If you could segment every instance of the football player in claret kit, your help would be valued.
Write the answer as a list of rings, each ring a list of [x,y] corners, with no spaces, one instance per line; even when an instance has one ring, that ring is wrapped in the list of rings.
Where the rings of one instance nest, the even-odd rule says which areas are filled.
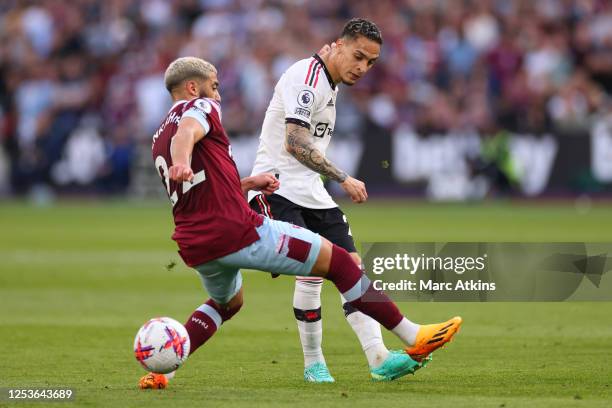
[[[295,62],[281,77],[276,86],[263,123],[253,174],[268,172],[275,174],[281,182],[280,188],[272,195],[266,196],[254,191],[249,192],[250,207],[261,214],[307,228],[348,251],[357,265],[361,264],[346,217],[324,188],[321,175],[340,184],[355,203],[362,203],[368,198],[364,183],[351,177],[324,157],[334,131],[336,116],[336,101],[339,84],[353,85],[369,71],[379,57],[382,43],[381,33],[375,23],[362,19],[352,19],[346,23],[340,36],[330,49],[325,47],[312,57]],[[297,275],[293,303],[304,356],[304,379],[311,382],[333,382],[322,352],[321,290],[323,278]],[[346,318],[362,345],[373,378],[390,380],[401,377],[402,369],[395,362],[400,356],[384,347],[380,326],[375,320],[355,309],[341,295],[341,300]]]
[[[269,194],[279,189],[279,181],[272,175],[266,173],[240,179],[232,156],[230,143],[222,125],[219,89],[216,68],[211,64],[194,56],[174,60],[165,71],[165,85],[175,102],[153,138],[152,150],[154,163],[170,199],[175,223],[174,239],[184,262],[198,272],[210,298],[193,312],[185,324],[190,342],[190,356],[207,341],[220,327],[241,309],[243,296],[241,267],[281,274],[322,277],[331,281],[353,307],[370,316],[397,335],[412,352],[401,354],[402,359],[395,362],[411,373],[422,366],[422,359],[450,340],[460,327],[461,320],[458,316],[444,323],[420,326],[406,319],[384,293],[377,292],[346,251],[309,230],[261,216],[250,208],[244,195],[248,190],[257,190]],[[173,374],[150,374],[140,379],[139,388],[164,388]]]

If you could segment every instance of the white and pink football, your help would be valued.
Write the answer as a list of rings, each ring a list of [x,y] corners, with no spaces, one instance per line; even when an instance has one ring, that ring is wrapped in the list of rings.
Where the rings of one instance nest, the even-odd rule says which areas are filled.
[[[158,317],[150,320],[143,325],[139,330],[134,341],[134,351],[136,360],[148,371],[163,374],[169,373],[179,368],[187,358],[190,350],[190,340],[187,331],[183,325],[174,319],[167,317]]]

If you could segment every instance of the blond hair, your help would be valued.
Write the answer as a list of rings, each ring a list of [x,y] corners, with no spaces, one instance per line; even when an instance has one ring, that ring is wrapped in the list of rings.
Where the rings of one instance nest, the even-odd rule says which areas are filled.
[[[183,82],[187,80],[196,78],[207,79],[210,73],[216,73],[217,71],[215,67],[210,63],[200,58],[194,57],[182,57],[173,61],[168,67],[165,72],[164,77],[165,86],[170,93],[179,85]]]

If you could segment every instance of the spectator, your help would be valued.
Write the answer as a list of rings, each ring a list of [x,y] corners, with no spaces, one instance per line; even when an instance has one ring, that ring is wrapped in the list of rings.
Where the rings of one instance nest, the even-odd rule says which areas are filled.
[[[532,1],[459,0],[455,1],[383,0],[376,1],[322,0],[303,2],[268,0],[117,0],[97,1],[7,0],[0,3],[0,136],[9,161],[13,191],[26,191],[33,185],[46,182],[59,189],[66,185],[50,175],[53,166],[66,160],[78,139],[100,146],[96,138],[82,136],[82,118],[95,115],[97,134],[105,149],[96,177],[87,179],[106,191],[125,190],[132,160],[139,145],[146,145],[159,117],[170,106],[162,84],[163,67],[177,56],[189,54],[204,56],[220,68],[225,127],[232,136],[257,134],[275,82],[291,62],[315,52],[324,43],[334,39],[347,17],[362,16],[375,20],[381,27],[386,41],[374,74],[355,87],[341,89],[350,120],[367,120],[388,131],[406,124],[422,132],[443,132],[457,128],[483,130],[495,122],[506,130],[537,132],[555,127],[566,129],[584,128],[612,90],[612,2],[602,0]],[[370,136],[347,118],[340,126],[364,139]]]

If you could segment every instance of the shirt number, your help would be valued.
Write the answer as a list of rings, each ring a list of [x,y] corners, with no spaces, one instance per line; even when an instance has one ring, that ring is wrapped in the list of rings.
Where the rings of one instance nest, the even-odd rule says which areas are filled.
[[[170,188],[169,169],[166,161],[163,156],[160,155],[155,158],[155,166],[157,170],[160,177],[161,177],[172,205],[173,206],[177,203],[178,199],[178,195],[176,191],[171,191]],[[187,181],[182,183],[182,193],[185,194],[192,188],[196,185],[206,180],[205,173],[206,171],[202,170],[194,174],[194,177],[191,182]]]

